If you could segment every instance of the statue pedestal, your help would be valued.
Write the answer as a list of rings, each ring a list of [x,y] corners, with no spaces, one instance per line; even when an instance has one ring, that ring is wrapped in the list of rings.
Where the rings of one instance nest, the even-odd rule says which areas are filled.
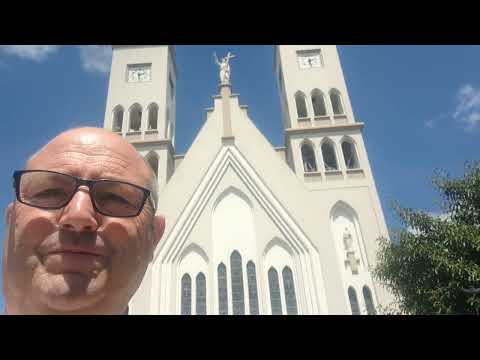
[[[232,138],[233,136],[231,123],[230,108],[231,87],[230,83],[219,84],[219,89],[222,100],[223,114],[223,138]]]
[[[226,88],[228,88],[230,90],[230,94],[231,92],[232,87],[231,83],[220,83],[218,86],[220,94],[222,94],[222,90]]]

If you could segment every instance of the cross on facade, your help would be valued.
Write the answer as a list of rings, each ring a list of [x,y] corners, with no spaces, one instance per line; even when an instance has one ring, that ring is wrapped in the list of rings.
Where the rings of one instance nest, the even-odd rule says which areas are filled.
[[[360,266],[360,260],[355,257],[355,253],[354,251],[350,251],[348,252],[347,253],[347,260],[345,260],[345,266],[350,266],[353,275],[354,274],[358,274],[359,264]]]

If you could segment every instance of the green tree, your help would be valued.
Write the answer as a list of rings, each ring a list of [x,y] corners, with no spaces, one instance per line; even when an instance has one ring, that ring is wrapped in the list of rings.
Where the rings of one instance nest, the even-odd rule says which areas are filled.
[[[380,242],[377,264],[373,274],[392,292],[395,298],[394,310],[390,309],[389,313],[412,314],[480,314],[480,163],[466,164],[463,178],[453,178],[444,171],[437,171],[433,179],[433,184],[441,196],[441,206],[445,216],[437,217],[422,211],[404,208],[396,202],[393,206],[405,228],[391,234],[392,241],[382,238]]]

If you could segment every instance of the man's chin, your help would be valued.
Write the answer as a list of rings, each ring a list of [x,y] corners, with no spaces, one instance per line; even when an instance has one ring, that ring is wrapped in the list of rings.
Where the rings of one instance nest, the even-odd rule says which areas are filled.
[[[101,272],[96,278],[92,278],[81,273],[43,274],[42,278],[34,286],[39,293],[39,298],[42,303],[52,311],[62,313],[87,313],[92,312],[98,302],[100,302],[106,293],[106,282],[107,276],[105,272]]]

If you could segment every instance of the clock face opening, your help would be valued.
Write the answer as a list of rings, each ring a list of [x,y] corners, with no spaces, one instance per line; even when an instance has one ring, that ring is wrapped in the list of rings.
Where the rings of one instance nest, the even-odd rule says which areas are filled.
[[[134,83],[142,82],[146,82],[151,80],[151,64],[131,64],[127,66],[127,82]]]
[[[317,67],[322,67],[323,65],[321,54],[319,49],[315,50],[307,50],[297,51],[297,55],[298,63],[300,69],[305,69]]]

